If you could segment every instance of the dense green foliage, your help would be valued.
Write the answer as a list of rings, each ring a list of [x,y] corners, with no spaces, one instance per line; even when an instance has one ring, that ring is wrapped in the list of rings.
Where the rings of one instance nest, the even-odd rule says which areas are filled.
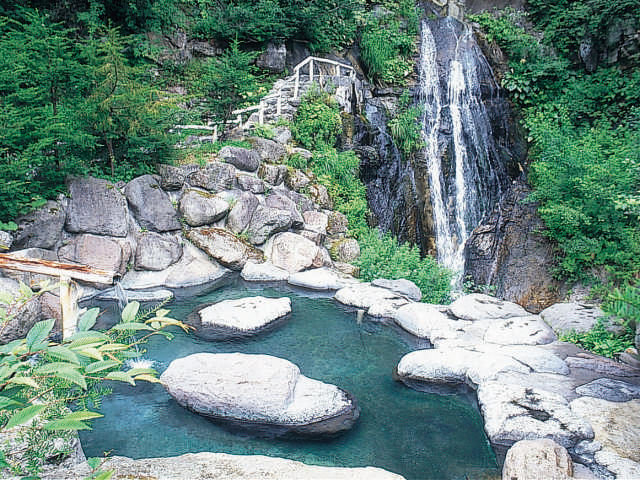
[[[257,43],[273,40],[284,40],[295,38],[308,41],[311,51],[328,51],[350,43],[355,35],[359,13],[362,8],[362,2],[357,0],[260,0],[256,1],[240,0],[199,0],[193,16],[197,18],[192,27],[194,33],[204,38],[213,38],[226,42],[236,39],[242,42]],[[190,5],[190,2],[178,2],[183,5]]]
[[[590,75],[578,67],[572,67],[570,60],[553,51],[517,25],[521,19],[513,12],[507,12],[496,18],[488,13],[474,17],[486,31],[488,40],[497,42],[509,56],[509,67],[502,79],[502,83],[522,110],[525,125],[529,133],[531,165],[530,180],[534,188],[533,198],[541,202],[539,212],[548,227],[548,235],[556,241],[560,250],[558,275],[572,279],[603,278],[603,269],[608,273],[605,282],[630,280],[640,272],[640,189],[640,73],[636,70],[622,70],[616,67],[601,68]],[[549,9],[548,18],[560,18],[557,10]],[[574,6],[591,2],[568,2]]]
[[[313,149],[313,156],[309,164],[300,156],[290,157],[287,162],[291,167],[311,170],[316,177],[327,189],[336,210],[346,215],[349,227],[349,234],[358,239],[362,254],[357,261],[362,279],[386,278],[393,279],[406,278],[416,283],[423,293],[423,301],[427,302],[444,303],[450,301],[451,281],[451,273],[437,263],[435,259],[429,256],[421,258],[418,247],[400,243],[389,234],[382,235],[377,229],[373,229],[367,224],[368,206],[366,196],[366,189],[359,177],[359,160],[353,151],[338,151],[334,146],[341,131],[340,122],[340,118],[338,106],[328,94],[315,89],[303,98],[294,121],[292,131],[296,140]]]
[[[595,45],[606,44],[611,28],[615,28],[629,21],[636,21],[635,25],[640,24],[640,4],[635,0],[617,0],[613,2],[606,0],[527,0],[527,6],[533,20],[538,28],[544,32],[544,42],[568,56],[576,56],[580,42],[586,38],[590,38]]]
[[[51,22],[46,14],[25,10],[19,18],[0,18],[0,129],[3,133],[0,139],[0,154],[3,166],[0,170],[0,220],[10,219],[31,209],[64,189],[64,179],[67,174],[88,173],[125,180],[149,170],[155,162],[168,157],[172,147],[171,136],[166,133],[176,111],[172,99],[155,86],[149,68],[135,63],[127,55],[130,39],[120,34],[117,29],[90,25],[86,38],[78,39],[75,31]]]
[[[361,55],[369,76],[374,81],[387,84],[405,84],[407,78],[413,71],[413,63],[411,58],[416,52],[416,40],[419,19],[417,6],[413,0],[382,1],[379,7],[372,12],[368,12],[360,41]]]
[[[377,278],[384,278],[395,279],[404,278],[412,281],[419,287],[423,294],[422,302],[441,304],[449,302],[451,289],[451,272],[440,266],[434,258],[430,256],[421,257],[418,246],[406,244],[399,244],[397,239],[388,234],[383,235],[372,229],[359,239],[361,254],[356,262],[360,269],[360,277],[367,282]]]
[[[612,318],[617,319],[620,323],[633,331],[639,332],[640,320],[640,282],[633,285],[627,285],[621,288],[617,288],[609,294],[603,306],[605,312],[609,314]],[[636,346],[638,346],[638,340],[636,337]]]
[[[580,333],[573,331],[561,336],[559,340],[570,342],[578,345],[585,349],[606,357],[613,358],[617,358],[626,349],[633,345],[633,338],[634,334],[631,329],[625,327],[623,335],[607,331],[607,323],[601,320],[596,323],[592,329],[584,333]]]
[[[334,98],[315,84],[305,95],[302,99],[291,127],[292,133],[298,142],[304,147],[311,150],[335,146],[337,138],[342,129],[342,123],[339,106]]]
[[[389,120],[388,125],[395,144],[401,151],[406,158],[425,146],[421,135],[421,127],[420,118],[422,114],[422,110],[420,106],[411,104],[411,98],[408,90],[404,91],[399,100],[398,108],[393,118]]]
[[[19,439],[25,442],[25,450],[18,453],[26,463],[26,471],[15,457],[10,444],[2,446],[0,450],[0,470],[7,468],[14,474],[37,474],[47,455],[67,455],[70,443],[63,441],[59,447],[55,439],[70,440],[72,432],[90,428],[89,421],[102,415],[91,410],[99,407],[101,398],[110,391],[102,384],[106,380],[125,382],[135,386],[136,381],[158,382],[156,371],[146,366],[127,365],[125,360],[138,358],[142,352],[140,348],[150,336],[160,334],[171,340],[173,335],[163,329],[170,326],[178,326],[186,330],[185,325],[166,316],[169,311],[158,309],[139,313],[139,304],[133,301],[123,309],[120,322],[104,332],[92,330],[99,315],[99,308],[90,309],[80,317],[77,332],[60,343],[48,340],[55,323],[53,319],[37,322],[24,338],[12,341],[0,347],[0,432],[20,425]],[[0,330],[4,328],[20,309],[35,294],[23,284],[17,297],[0,291]],[[46,286],[39,291],[47,291],[50,287]]]

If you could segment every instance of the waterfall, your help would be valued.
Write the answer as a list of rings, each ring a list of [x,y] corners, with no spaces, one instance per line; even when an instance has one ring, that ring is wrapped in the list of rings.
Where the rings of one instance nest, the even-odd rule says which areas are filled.
[[[454,283],[460,286],[464,267],[464,247],[472,231],[497,202],[508,179],[505,166],[494,140],[490,119],[482,96],[495,97],[499,94],[491,69],[475,42],[471,28],[451,18],[433,20],[426,20],[422,22],[420,72],[420,99],[424,109],[422,121],[422,134],[425,145],[424,152],[427,169],[435,239],[438,260],[455,273]]]

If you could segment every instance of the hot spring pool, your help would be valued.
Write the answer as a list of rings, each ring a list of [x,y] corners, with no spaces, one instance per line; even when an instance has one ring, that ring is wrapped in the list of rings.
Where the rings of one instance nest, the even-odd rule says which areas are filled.
[[[334,466],[377,466],[402,475],[409,479],[457,479],[498,476],[495,456],[484,433],[482,420],[472,395],[440,395],[414,391],[393,380],[392,371],[403,355],[421,346],[417,340],[394,327],[366,319],[358,325],[354,310],[342,307],[332,299],[282,287],[266,287],[237,280],[222,288],[206,294],[175,300],[169,307],[173,318],[184,319],[198,304],[255,295],[271,297],[288,296],[292,299],[292,316],[275,330],[248,339],[220,342],[207,342],[177,330],[171,342],[158,336],[150,340],[145,357],[156,361],[155,367],[161,374],[173,359],[199,352],[236,352],[269,354],[287,359],[298,365],[304,375],[336,385],[351,392],[360,404],[361,416],[355,427],[344,435],[330,440],[308,441],[257,438],[228,431],[212,422],[179,406],[160,385],[141,382],[136,388],[114,383],[114,393],[104,399],[100,410],[106,417],[94,421],[93,430],[80,433],[86,456],[102,456],[104,452],[136,458],[173,456],[191,452],[209,451],[236,454],[257,454],[289,458],[310,464]]]

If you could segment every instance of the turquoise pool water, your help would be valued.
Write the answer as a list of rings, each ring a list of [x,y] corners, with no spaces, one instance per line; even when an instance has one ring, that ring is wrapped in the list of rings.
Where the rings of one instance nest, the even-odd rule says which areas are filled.
[[[179,406],[159,385],[142,383],[135,387],[114,385],[114,393],[104,399],[101,410],[105,417],[95,421],[93,430],[80,433],[86,456],[100,456],[104,452],[136,458],[178,455],[189,452],[211,451],[238,454],[257,454],[285,457],[311,464],[337,466],[377,466],[403,475],[408,479],[455,479],[493,477],[498,472],[494,455],[483,430],[482,420],[472,395],[440,395],[415,391],[392,379],[393,369],[404,354],[421,346],[416,339],[394,327],[366,319],[358,325],[354,310],[344,308],[331,299],[281,287],[267,287],[236,281],[223,288],[194,297],[177,299],[169,307],[174,318],[184,319],[196,306],[202,303],[255,295],[274,297],[289,296],[292,300],[292,317],[273,331],[248,339],[223,342],[209,342],[178,332],[171,342],[158,337],[150,342],[145,357],[157,361],[155,368],[162,372],[173,359],[199,352],[229,352],[262,353],[285,358],[297,364],[306,376],[334,384],[351,392],[359,402],[362,414],[355,428],[340,437],[321,441],[309,441],[257,438],[229,431]]]

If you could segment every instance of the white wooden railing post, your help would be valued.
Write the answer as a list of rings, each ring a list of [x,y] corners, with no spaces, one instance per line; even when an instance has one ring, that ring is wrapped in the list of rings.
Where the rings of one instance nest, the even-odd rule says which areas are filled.
[[[296,99],[298,98],[299,82],[300,70],[298,69],[296,69],[295,79],[294,90],[294,97],[292,98]]]
[[[310,83],[313,83],[314,71],[314,61],[312,57],[309,63],[309,79]]]
[[[279,117],[281,114],[281,96],[280,94],[277,98],[276,109],[276,115]]]
[[[259,124],[264,124],[264,103],[262,102],[261,101],[260,106],[258,117]]]

